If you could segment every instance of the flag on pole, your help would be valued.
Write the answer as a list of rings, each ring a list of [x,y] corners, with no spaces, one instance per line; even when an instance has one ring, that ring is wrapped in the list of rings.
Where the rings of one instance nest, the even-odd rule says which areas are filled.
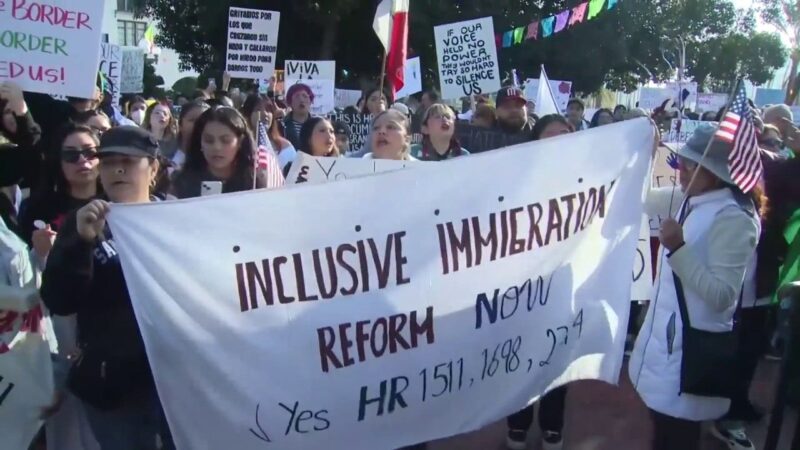
[[[540,117],[551,114],[560,114],[560,112],[550,85],[549,79],[547,76],[544,66],[542,64],[540,75],[538,89],[535,106],[535,113]]]
[[[394,94],[404,86],[404,69],[407,56],[409,0],[379,0],[373,24],[373,29],[381,42],[386,53],[386,77],[390,84]]]
[[[283,186],[285,181],[278,159],[273,149],[269,139],[266,127],[261,121],[258,126],[257,135],[257,154],[255,160],[256,170],[264,171],[267,181],[267,188],[275,188]]]
[[[715,136],[721,140],[733,145],[728,161],[731,177],[735,184],[745,193],[751,191],[761,179],[763,170],[752,111],[748,104],[744,84],[739,80],[731,103],[724,118],[720,124]]]

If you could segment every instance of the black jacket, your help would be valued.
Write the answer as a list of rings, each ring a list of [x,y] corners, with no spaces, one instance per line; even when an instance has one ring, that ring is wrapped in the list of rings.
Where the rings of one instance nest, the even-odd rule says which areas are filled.
[[[145,389],[152,389],[153,383],[144,345],[134,313],[118,255],[115,249],[110,229],[107,225],[104,233],[106,241],[90,243],[83,240],[77,233],[76,214],[72,213],[65,220],[49,256],[43,277],[41,292],[42,299],[51,312],[57,315],[68,315],[77,314],[78,338],[80,346],[118,361],[126,373],[140,382],[129,394],[135,396]]]

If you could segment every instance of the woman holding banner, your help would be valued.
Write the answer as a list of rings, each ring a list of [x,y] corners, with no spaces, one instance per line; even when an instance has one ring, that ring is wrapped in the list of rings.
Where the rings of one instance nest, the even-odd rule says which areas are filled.
[[[136,126],[114,128],[103,136],[98,150],[100,179],[108,200],[94,199],[66,219],[50,254],[44,274],[41,295],[44,302],[51,312],[58,315],[77,315],[79,335],[79,353],[75,358],[67,378],[68,389],[84,403],[90,426],[102,450],[156,450],[157,436],[161,438],[164,449],[171,450],[175,448],[162,410],[117,253],[106,219],[112,203],[145,203],[152,200],[151,190],[158,172],[158,142],[147,132]]]
[[[734,319],[739,306],[746,269],[754,257],[760,227],[759,218],[766,201],[758,188],[746,195],[733,183],[728,166],[730,146],[718,140],[710,144],[717,127],[707,124],[698,128],[685,146],[678,151],[680,183],[687,199],[680,215],[682,224],[670,218],[662,222],[660,236],[662,251],[653,299],[635,345],[629,365],[629,375],[637,391],[650,410],[655,426],[653,449],[699,449],[702,421],[719,419],[729,410],[730,387],[736,380],[727,364],[733,361],[714,360],[721,355],[737,353],[730,345]],[[711,368],[703,361],[716,361]]]
[[[311,117],[303,126],[300,131],[301,151],[316,157],[340,157],[340,152],[336,145],[336,139],[333,126],[329,120],[321,117]]]
[[[262,171],[256,170],[256,144],[244,117],[236,109],[225,107],[218,107],[202,113],[195,125],[183,169],[176,174],[172,185],[173,194],[179,198],[199,197],[202,193],[201,186],[203,182],[222,182],[222,193],[237,192],[268,187],[266,177]]]
[[[462,147],[455,136],[456,117],[452,110],[444,104],[433,104],[423,115],[421,129],[424,141],[420,144],[416,144],[411,147],[411,155],[418,159],[426,161],[438,161],[450,159],[456,157],[469,155],[468,151]]]

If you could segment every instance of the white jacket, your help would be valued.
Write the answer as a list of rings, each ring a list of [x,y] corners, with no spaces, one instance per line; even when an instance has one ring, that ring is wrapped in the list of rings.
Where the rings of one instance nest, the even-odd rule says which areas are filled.
[[[728,411],[730,400],[722,398],[704,397],[680,393],[680,381],[682,350],[682,324],[673,277],[673,270],[679,277],[683,285],[691,325],[698,329],[720,332],[731,330],[746,269],[754,255],[759,233],[759,221],[739,206],[729,189],[720,189],[690,199],[690,212],[683,225],[685,245],[669,256],[663,250],[660,255],[659,270],[647,316],[637,339],[629,365],[629,375],[637,391],[648,407],[660,413],[678,418],[695,421],[717,419]]]

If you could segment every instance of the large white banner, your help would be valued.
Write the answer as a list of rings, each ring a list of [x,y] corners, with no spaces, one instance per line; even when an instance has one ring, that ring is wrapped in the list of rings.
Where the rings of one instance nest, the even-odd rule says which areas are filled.
[[[293,85],[298,83],[307,84],[314,94],[314,100],[311,110],[312,114],[317,115],[324,115],[330,113],[335,108],[335,79],[336,71],[335,69],[336,61],[311,61],[287,60],[285,63],[285,84],[287,89]]]
[[[229,7],[228,32],[226,59],[226,70],[233,78],[262,79],[272,75],[275,69],[275,61],[277,49],[280,12],[233,7]]]
[[[162,402],[178,448],[295,449],[387,449],[471,431],[495,421],[538,399],[545,392],[576,379],[597,379],[616,384],[622,364],[631,289],[631,270],[642,218],[642,197],[654,132],[646,120],[636,120],[465,158],[339,182],[142,205],[114,205],[109,219]],[[264,223],[278,219],[288,227],[264,227]],[[162,230],[183,228],[180,240]],[[597,165],[597,151],[603,151],[603,164]]]
[[[491,93],[498,91],[501,86],[499,67],[497,57],[497,50],[495,42],[492,17],[479,19],[437,26],[434,29],[438,61],[441,90],[443,99],[457,99],[474,94]]]
[[[122,54],[121,47],[117,45],[106,43],[101,43],[100,54],[99,71],[105,75],[108,85],[108,89],[111,94],[113,105],[119,106],[121,94],[122,58]]]
[[[27,91],[87,98],[93,98],[99,58],[104,5],[104,0],[53,0],[35,1],[9,0],[0,2],[0,75],[0,82],[8,80],[14,81]]]
[[[416,166],[423,163],[418,161],[401,161],[357,158],[315,157],[299,151],[293,163],[291,168],[286,177],[286,184],[292,184],[307,183],[316,184],[334,181],[340,181],[356,177],[385,172]]]

